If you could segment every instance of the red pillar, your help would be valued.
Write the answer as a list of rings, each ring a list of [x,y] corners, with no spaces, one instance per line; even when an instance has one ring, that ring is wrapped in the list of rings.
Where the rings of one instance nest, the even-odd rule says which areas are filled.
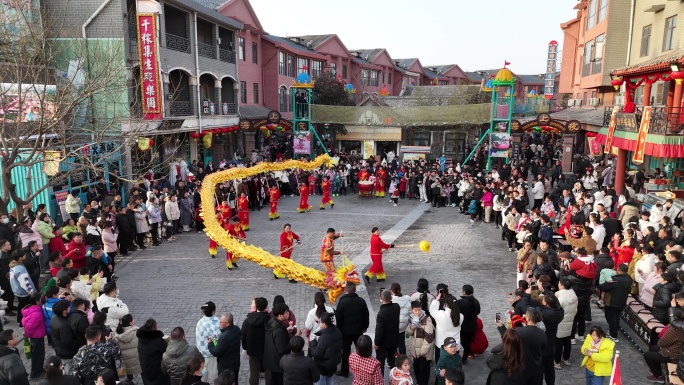
[[[646,82],[644,82],[644,86],[643,97],[642,106],[650,106],[651,92],[652,86],[653,85]]]
[[[625,184],[625,179],[627,159],[627,151],[622,149],[618,149],[618,154],[616,160],[614,157],[614,163],[616,172],[615,175],[615,182],[614,184],[615,190],[618,195],[622,194]]]

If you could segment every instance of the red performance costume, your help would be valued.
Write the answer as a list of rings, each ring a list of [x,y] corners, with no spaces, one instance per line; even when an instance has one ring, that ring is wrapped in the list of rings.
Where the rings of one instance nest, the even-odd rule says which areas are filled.
[[[277,219],[280,217],[278,212],[277,209],[278,202],[280,197],[280,193],[277,187],[271,187],[268,192],[270,197],[269,200],[270,205],[269,218],[271,220]]]
[[[217,210],[219,210],[223,218],[230,220],[233,216],[231,207],[228,205],[229,204],[225,202],[218,206]]]
[[[280,238],[280,253],[281,257],[289,259],[291,258],[292,250],[295,239],[299,244],[300,240],[300,237],[289,229],[289,225],[284,226],[286,229],[281,233]],[[274,276],[277,278],[284,278],[287,276],[285,274],[275,269],[274,270]]]
[[[369,173],[366,169],[362,169],[359,173],[358,175],[359,181],[365,181],[369,179],[370,178],[370,174]]]
[[[332,233],[332,237],[327,233],[322,242],[321,253],[320,259],[323,265],[326,272],[335,272],[334,258],[335,252],[334,240],[340,236]]]
[[[315,178],[314,174],[310,174],[308,178],[309,192],[312,195],[316,195],[316,176]]]
[[[383,250],[388,250],[392,245],[383,242],[379,234],[379,230],[375,230],[371,236],[370,245],[370,255],[372,262],[371,266],[364,276],[364,277],[368,283],[373,276],[375,276],[379,282],[386,279],[386,275],[382,263]]]
[[[309,189],[306,184],[302,183],[300,187],[299,188],[300,198],[300,202],[299,206],[296,210],[301,213],[310,211],[312,207],[310,204],[308,204]]]
[[[208,251],[212,259],[216,257],[218,245],[217,242],[210,238],[209,240],[209,244]],[[223,223],[223,217],[221,213],[217,211],[216,216],[217,220],[219,223]]]
[[[233,221],[233,222],[224,227],[227,231],[229,235],[243,242],[246,238],[246,236],[239,221]],[[238,268],[236,261],[240,258],[233,256],[231,252],[226,251],[226,268],[231,271],[233,267]]]
[[[382,167],[380,167],[376,172],[375,176],[376,176],[375,196],[378,197],[384,197],[385,195],[385,191],[386,173]]]
[[[331,210],[334,206],[334,203],[330,196],[330,192],[331,186],[330,182],[327,178],[325,179],[324,179],[321,186],[322,186],[323,193],[322,198],[320,209],[324,211],[326,204],[330,204],[330,206]]]
[[[238,216],[243,230],[245,231],[249,230],[249,201],[247,197],[241,196],[237,202]]]

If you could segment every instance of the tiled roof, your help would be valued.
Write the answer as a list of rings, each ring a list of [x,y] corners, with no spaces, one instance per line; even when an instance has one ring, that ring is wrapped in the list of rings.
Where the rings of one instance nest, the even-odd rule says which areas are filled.
[[[381,54],[384,49],[382,48],[378,48],[374,49],[348,49],[352,54],[359,51],[360,57],[354,57],[354,61],[361,63],[371,63]]]
[[[301,52],[306,53],[312,56],[320,57],[321,55],[313,50],[314,49],[310,49],[305,45],[299,44],[287,38],[280,37],[272,35],[265,35],[264,38],[273,42],[281,44],[287,46],[292,49]]]
[[[466,75],[469,80],[473,82],[478,82],[479,84],[483,78],[481,75],[476,72],[465,72]]]
[[[210,6],[214,3],[222,3],[226,1],[214,0],[172,0],[170,5],[178,4],[190,10],[198,12],[201,17],[210,19],[212,21],[222,25],[227,25],[237,29],[243,29],[243,24],[241,22],[221,14],[215,10],[215,7]]]
[[[324,35],[314,35],[296,36],[299,38],[306,44],[309,42],[313,43],[312,44],[312,48],[315,49],[321,44],[334,35],[332,34],[326,34]]]
[[[417,60],[419,59],[415,58],[406,58],[404,59],[395,59],[395,63],[399,63],[397,64],[404,69],[409,69],[410,66]]]
[[[446,78],[445,76],[441,74],[431,70],[429,68],[423,67],[423,70],[425,74],[428,78]]]
[[[227,2],[228,0],[192,0],[195,2],[203,6],[211,9],[215,9]]]
[[[651,72],[662,71],[670,68],[670,63],[676,61],[681,65],[684,66],[684,49],[678,49],[660,56],[660,57],[637,64],[631,66],[615,69],[610,72],[613,75],[632,75],[645,74]]]
[[[268,116],[268,114],[271,110],[269,108],[259,105],[251,106],[247,106],[239,105],[239,114],[241,118],[245,119],[249,119],[264,118]]]
[[[604,115],[604,108],[568,108],[564,110],[550,114],[554,120],[555,119],[567,121],[572,120],[577,120],[584,124],[587,124],[599,127],[603,125]]]
[[[536,75],[517,75],[516,77],[522,84],[527,85],[544,85],[545,83],[544,79],[540,78]]]

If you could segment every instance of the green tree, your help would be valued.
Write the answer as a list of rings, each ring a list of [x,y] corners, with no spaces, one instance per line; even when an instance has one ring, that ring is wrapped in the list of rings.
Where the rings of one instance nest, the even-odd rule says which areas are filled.
[[[319,75],[315,81],[314,90],[314,104],[325,105],[350,106],[355,106],[355,101],[353,95],[350,95],[345,88],[345,83],[334,74],[329,71],[325,71]],[[320,133],[322,128],[328,129],[336,133],[347,134],[344,124],[331,123],[323,127],[318,127]]]

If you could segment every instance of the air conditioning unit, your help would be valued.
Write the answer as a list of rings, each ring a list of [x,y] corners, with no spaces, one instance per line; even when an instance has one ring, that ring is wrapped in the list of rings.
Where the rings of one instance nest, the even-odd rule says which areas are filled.
[[[570,107],[574,106],[575,100],[573,99],[568,99],[567,102],[567,106]]]
[[[614,106],[624,106],[625,100],[624,96],[616,96],[614,99]]]
[[[582,106],[582,99],[574,99],[574,106],[578,107]]]
[[[590,98],[589,103],[590,106],[594,107],[598,107],[599,105],[599,99],[597,98]]]

